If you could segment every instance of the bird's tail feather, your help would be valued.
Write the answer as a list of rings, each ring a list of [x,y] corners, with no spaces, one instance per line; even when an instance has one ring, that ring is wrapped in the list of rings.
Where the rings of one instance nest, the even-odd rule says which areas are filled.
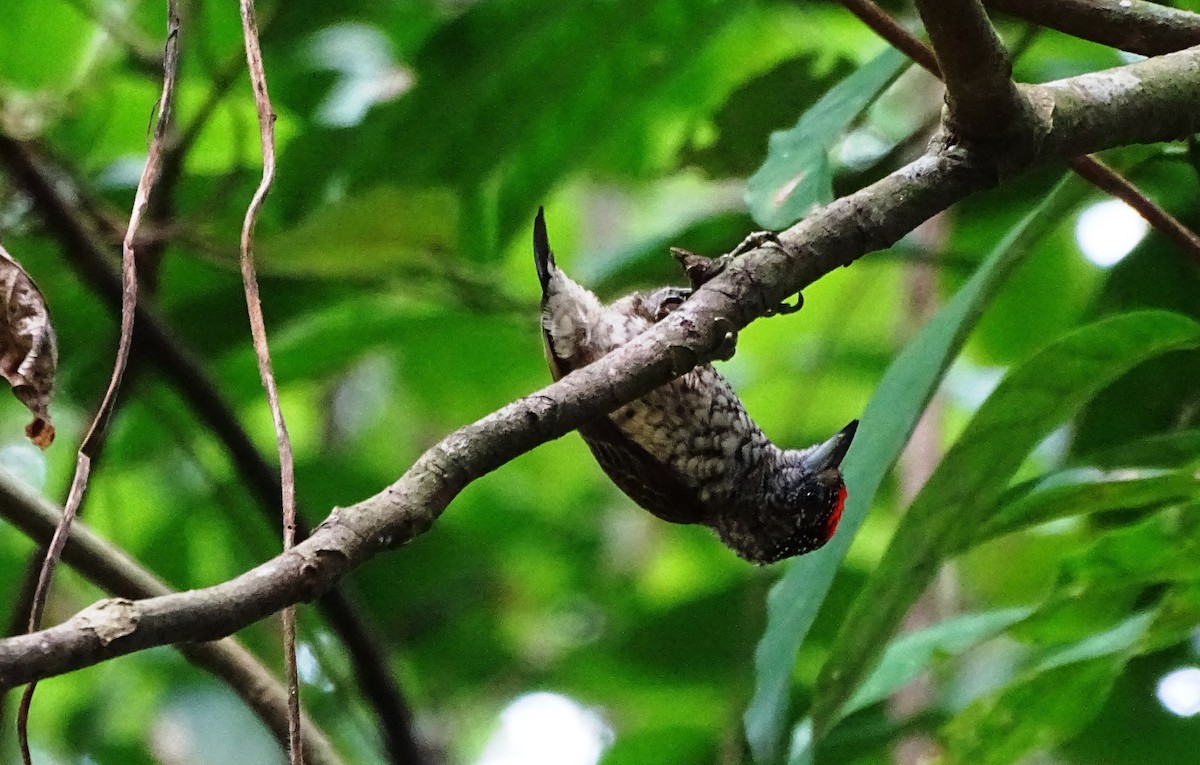
[[[534,257],[535,266],[544,297],[548,294],[550,278],[556,267],[553,254],[550,248],[544,217],[543,207],[539,207],[534,223],[533,241]]]

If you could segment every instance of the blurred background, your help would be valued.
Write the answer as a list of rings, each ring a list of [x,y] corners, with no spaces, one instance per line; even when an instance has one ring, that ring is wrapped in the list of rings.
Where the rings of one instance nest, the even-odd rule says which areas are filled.
[[[337,3],[260,3],[258,10],[279,143],[279,173],[257,229],[260,278],[276,373],[296,452],[299,502],[308,523],[383,489],[443,435],[549,383],[540,345],[529,232],[536,207],[544,204],[558,263],[604,298],[679,280],[668,245],[716,256],[756,228],[788,226],[812,204],[859,188],[923,152],[941,111],[941,87],[925,73],[877,58],[887,47],[836,2],[347,0]],[[379,643],[432,764],[749,763],[742,727],[767,592],[783,567],[757,569],[737,559],[703,528],[669,526],[638,509],[606,480],[575,434],[537,448],[470,486],[425,536],[358,569],[341,588]],[[883,552],[906,504],[1003,373],[1067,330],[1130,307],[1160,307],[1200,317],[1198,266],[1121,204],[1074,180],[1061,214],[996,297],[943,381],[907,453],[881,490],[792,672],[794,702],[805,700],[847,607]],[[240,225],[262,165],[235,4],[183,0],[176,159],[143,231],[142,286],[178,345],[189,349],[271,466],[275,443],[249,340],[237,261]],[[1063,173],[1046,167],[965,201],[903,239],[806,289],[802,313],[758,321],[741,334],[736,358],[719,366],[772,440],[794,448],[818,442],[861,413],[890,360]],[[0,132],[23,143],[115,259],[145,152],[160,81],[165,3],[139,0],[7,0],[0,30]],[[1021,680],[1026,652],[1104,632],[1162,593],[1163,580],[1140,575],[1094,587],[1088,567],[1159,560],[1165,544],[1195,545],[1195,531],[1154,542],[1143,514],[1120,523],[1072,523],[1005,536],[955,560],[917,610],[923,626],[966,612],[1053,601],[1073,606],[937,663],[897,699],[859,714],[824,762],[895,762],[899,743],[932,737],[976,701]],[[85,505],[82,520],[180,590],[216,584],[278,553],[280,544],[247,468],[152,350],[141,344]],[[41,683],[29,728],[39,764],[282,762],[273,738],[224,686],[163,647]],[[61,504],[78,444],[110,373],[118,327],[102,281],[87,275],[7,167],[0,177],[0,236],[45,292],[60,341],[55,444],[43,454],[22,438],[27,412],[0,395],[0,466]],[[1082,717],[1042,719],[1050,733],[1019,755],[1040,763],[1192,763],[1200,746],[1200,644],[1191,606],[1169,642],[1111,660]],[[1137,367],[1032,453],[1021,475],[1032,478],[1085,454],[1196,424],[1200,402],[1200,357],[1182,351]],[[373,710],[354,678],[353,663],[324,611],[300,608],[302,702],[350,763],[387,762]],[[868,66],[884,92],[827,136],[774,139],[771,152],[806,151],[822,181],[788,220],[751,219],[758,199],[778,191],[763,174],[771,133],[790,129],[823,93]],[[1135,57],[999,16],[1019,81],[1043,81],[1128,63]],[[1115,150],[1105,158],[1186,223],[1198,224],[1196,155],[1175,144]],[[34,545],[11,526],[0,523],[0,621],[10,627]],[[44,619],[55,624],[103,594],[64,567]],[[273,668],[283,666],[273,618],[237,635]],[[16,762],[11,692],[0,731],[0,761]],[[1169,581],[1195,584],[1195,561],[1180,551]],[[912,26],[910,7],[888,2],[889,10]]]

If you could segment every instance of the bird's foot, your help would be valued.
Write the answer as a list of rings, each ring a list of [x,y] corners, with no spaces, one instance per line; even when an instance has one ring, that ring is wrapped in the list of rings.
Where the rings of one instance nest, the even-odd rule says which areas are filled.
[[[653,308],[654,322],[660,321],[684,303],[693,293],[693,289],[678,287],[663,287],[651,294],[649,298],[650,304]]]
[[[771,307],[765,312],[764,316],[788,315],[799,311],[803,306],[804,301],[802,293],[796,293],[796,299],[794,304],[783,302]]]
[[[726,361],[732,358],[736,352],[737,332],[730,321],[723,317],[716,318],[716,328],[720,339],[714,351],[714,358],[722,361]]]
[[[687,300],[693,293],[692,289],[676,287],[664,287],[652,293],[648,298],[649,304],[654,316],[654,321],[660,321],[673,312]],[[733,357],[736,350],[737,331],[729,320],[723,317],[717,317],[716,333],[720,339],[714,351],[714,358],[721,360],[727,360]]]
[[[750,233],[726,257],[735,257],[749,252],[764,246],[773,246],[786,252],[789,252],[775,232],[763,230]]]
[[[773,247],[789,255],[793,252],[784,244],[775,232],[767,231],[756,231],[748,235],[730,252],[715,258],[708,258],[680,248],[671,248],[671,252],[686,274],[693,290],[697,289],[725,270],[736,257],[763,247]],[[765,312],[765,316],[786,315],[797,312],[803,305],[803,296],[797,293],[795,304],[783,303],[771,307]]]
[[[762,247],[773,247],[790,256],[793,251],[786,246],[775,232],[765,230],[753,232],[746,237],[736,248],[723,258],[732,258]],[[803,305],[803,296],[797,292],[795,304],[791,304],[784,302],[770,308],[765,312],[765,316],[786,315],[799,311]]]

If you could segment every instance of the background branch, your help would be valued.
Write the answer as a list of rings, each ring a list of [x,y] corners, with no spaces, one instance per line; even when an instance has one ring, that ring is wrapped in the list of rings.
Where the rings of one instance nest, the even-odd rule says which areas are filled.
[[[869,28],[911,60],[940,80],[943,76],[938,59],[933,50],[906,29],[877,4],[871,0],[841,0],[841,4],[853,14]]]
[[[983,0],[988,7],[1080,38],[1097,42],[1130,52],[1151,56],[1174,52],[1200,43],[1200,15],[1145,0],[1000,0]]]
[[[359,564],[385,548],[404,543],[425,532],[464,486],[522,453],[642,395],[713,356],[730,329],[737,330],[820,277],[876,249],[890,245],[932,215],[997,180],[990,168],[1010,160],[964,146],[942,146],[861,191],[831,202],[780,235],[781,247],[771,246],[746,253],[662,322],[605,358],[450,435],[425,453],[393,486],[349,508],[335,508],[310,537],[296,547],[242,575],[212,587],[124,604],[104,618],[116,637],[102,641],[92,626],[105,601],[53,628],[0,641],[0,682],[12,683],[71,670],[155,645],[221,637],[295,602],[318,596]],[[1033,96],[1053,104],[1054,117],[1042,142],[1043,154],[1023,159],[1026,164],[1132,142],[1165,140],[1191,134],[1200,123],[1200,50],[1191,50],[1108,71],[1032,88]],[[1175,106],[1159,120],[1144,117],[1169,101]],[[1136,92],[1124,93],[1122,86],[1136,82]]]
[[[190,662],[210,672],[228,685],[269,729],[282,746],[286,746],[288,731],[286,690],[253,655],[233,639],[227,638],[209,643],[181,643],[175,646]],[[97,535],[83,524],[74,527],[63,551],[62,559],[88,580],[110,594],[121,598],[140,599],[169,595],[173,590],[121,550]],[[62,513],[37,493],[0,469],[0,517],[40,544],[47,544]],[[304,726],[306,752],[310,763],[334,765],[340,761],[322,730],[309,719]]]

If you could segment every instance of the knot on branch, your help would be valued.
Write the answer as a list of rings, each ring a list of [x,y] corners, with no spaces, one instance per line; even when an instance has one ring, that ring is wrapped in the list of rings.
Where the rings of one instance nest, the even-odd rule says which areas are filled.
[[[101,643],[106,646],[118,639],[133,633],[137,628],[140,618],[140,612],[133,601],[125,598],[113,598],[100,601],[80,612],[74,619],[82,629],[93,633]]]

